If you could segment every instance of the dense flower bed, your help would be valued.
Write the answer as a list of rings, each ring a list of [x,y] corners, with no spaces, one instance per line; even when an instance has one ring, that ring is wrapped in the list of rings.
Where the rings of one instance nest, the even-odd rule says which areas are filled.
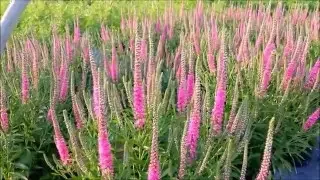
[[[229,7],[222,13],[217,13],[199,1],[194,9],[186,11],[182,3],[180,12],[175,12],[171,6],[167,6],[164,13],[155,18],[146,16],[138,18],[135,13],[121,17],[119,31],[111,30],[101,22],[99,35],[79,28],[79,19],[75,16],[74,27],[66,27],[67,35],[59,35],[54,24],[52,28],[52,37],[49,43],[31,36],[10,41],[0,61],[0,123],[0,179],[50,177],[96,179],[147,179],[151,180],[176,178],[183,179],[267,179],[276,169],[289,169],[307,153],[318,134],[320,111],[319,103],[320,75],[319,28],[319,10],[313,11],[301,8],[285,10],[280,2],[276,7],[264,6]]]

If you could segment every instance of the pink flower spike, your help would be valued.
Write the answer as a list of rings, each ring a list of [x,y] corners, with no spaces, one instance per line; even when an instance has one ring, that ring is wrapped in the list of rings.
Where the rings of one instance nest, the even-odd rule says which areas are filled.
[[[160,169],[159,171],[160,168],[158,163],[154,163],[153,165],[153,163],[149,165],[148,172],[148,180],[160,180],[160,172],[159,174]]]
[[[179,112],[183,112],[185,110],[187,103],[187,86],[186,81],[184,76],[183,78],[180,74],[180,84],[178,90],[177,107],[177,108]]]
[[[265,68],[267,63],[271,60],[272,53],[275,49],[275,44],[271,42],[270,43],[269,42],[264,50],[263,55],[263,68]]]
[[[225,90],[220,87],[219,86],[216,92],[214,108],[213,108],[211,117],[213,128],[213,132],[216,134],[220,134],[222,129],[222,125],[224,110],[226,97],[226,93]]]
[[[309,117],[307,121],[303,124],[303,129],[304,131],[308,131],[317,121],[318,119],[319,121],[320,115],[320,108],[317,108]]]
[[[101,169],[103,175],[109,177],[107,176],[112,177],[113,175],[113,162],[110,143],[108,139],[108,135],[107,133],[100,130],[98,139],[99,155],[99,165]]]
[[[63,165],[67,165],[69,163],[70,159],[68,148],[64,138],[63,138],[61,134],[55,134],[54,136],[56,147],[57,147],[60,158],[63,164]]]
[[[134,78],[133,97],[133,105],[135,121],[135,126],[139,129],[143,127],[145,123],[145,97],[141,71],[141,42],[137,34],[136,36],[135,49],[135,53],[134,72]]]
[[[272,56],[275,49],[275,45],[272,43],[273,44],[268,44],[265,50],[263,58],[264,58],[263,61],[264,65],[263,69],[263,73],[260,86],[260,96],[264,96],[266,92],[269,85],[271,79],[272,63]]]
[[[65,59],[63,61],[62,59],[60,70],[59,76],[60,80],[60,89],[59,100],[63,102],[64,101],[67,99],[69,84],[69,76],[68,65]]]
[[[283,77],[282,84],[282,90],[285,90],[287,88],[288,84],[293,77],[295,73],[297,64],[295,61],[291,61],[289,64],[288,68],[287,68]]]
[[[220,134],[222,130],[222,126],[224,111],[227,93],[226,92],[227,82],[227,78],[226,63],[227,57],[225,53],[224,35],[223,31],[220,50],[220,54],[218,66],[217,83],[214,106],[212,110],[211,116],[212,132],[215,136],[216,135]]]
[[[197,76],[195,87],[194,97],[194,101],[190,122],[188,128],[186,140],[186,146],[188,147],[190,156],[190,160],[191,160],[195,159],[196,155],[197,146],[199,137],[199,133],[201,121],[201,95],[200,84],[200,80]]]
[[[56,116],[54,107],[52,107],[51,112],[51,118],[54,131],[54,141],[59,154],[61,160],[63,164],[64,165],[70,164],[69,163],[71,159],[70,158],[69,152],[66,141],[65,140],[61,133],[60,126],[59,128],[59,123]]]
[[[312,89],[314,85],[317,78],[317,74],[318,76],[320,73],[320,59],[318,59],[316,63],[314,65],[310,70],[309,73],[305,86],[306,89]]]

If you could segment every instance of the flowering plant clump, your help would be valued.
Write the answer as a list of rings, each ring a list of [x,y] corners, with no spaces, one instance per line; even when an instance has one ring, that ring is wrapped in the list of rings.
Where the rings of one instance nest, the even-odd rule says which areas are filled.
[[[296,164],[313,144],[318,132],[320,114],[319,99],[320,88],[319,9],[295,8],[288,9],[280,2],[274,6],[262,3],[243,6],[227,6],[220,12],[207,2],[197,1],[192,8],[186,8],[184,2],[176,7],[168,2],[163,13],[158,12],[157,16],[141,15],[138,8],[123,14],[118,18],[120,29],[108,26],[109,22],[100,22],[98,31],[94,32],[82,27],[82,16],[73,17],[72,24],[65,27],[66,34],[60,33],[55,23],[47,41],[33,35],[22,38],[15,37],[6,45],[6,52],[1,55],[0,70],[0,179],[33,178],[57,176],[66,179],[146,179],[150,180],[169,179],[251,179],[266,180],[273,176],[275,170],[291,169]]]

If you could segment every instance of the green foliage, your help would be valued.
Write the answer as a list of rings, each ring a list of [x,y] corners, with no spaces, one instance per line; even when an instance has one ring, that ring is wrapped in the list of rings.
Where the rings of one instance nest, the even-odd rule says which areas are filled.
[[[165,9],[165,5],[171,4],[167,1],[101,1],[63,1],[59,0],[54,2],[50,1],[31,1],[23,13],[16,28],[13,33],[18,36],[24,36],[32,32],[36,37],[43,38],[49,38],[51,35],[52,27],[56,26],[59,33],[65,33],[65,27],[69,26],[71,31],[73,28],[73,24],[75,17],[79,18],[81,29],[86,29],[86,31],[93,33],[99,32],[101,22],[104,22],[110,29],[115,30],[119,29],[120,23],[121,13],[126,16],[135,12],[138,17],[148,16],[153,17],[161,15]],[[2,16],[9,2],[9,0],[1,0],[0,13]],[[185,1],[185,9],[190,9],[194,7],[196,3],[195,1]],[[173,1],[173,7],[178,11],[180,7],[180,2]]]

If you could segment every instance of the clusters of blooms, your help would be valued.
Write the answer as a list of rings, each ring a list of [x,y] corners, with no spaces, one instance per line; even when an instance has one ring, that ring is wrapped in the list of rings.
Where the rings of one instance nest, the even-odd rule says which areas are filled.
[[[303,129],[306,131],[310,129],[317,121],[318,120],[320,119],[320,108],[317,108],[309,117],[305,123],[303,125]]]
[[[22,102],[23,104],[27,103],[27,102],[29,98],[29,79],[28,75],[27,62],[28,64],[26,57],[25,59],[25,54],[23,51],[22,55],[21,70],[21,88]]]
[[[134,79],[133,96],[134,118],[135,116],[135,125],[137,128],[141,128],[144,126],[145,122],[145,96],[143,84],[141,75],[142,71],[141,66],[141,42],[137,34],[136,36],[135,51],[134,74]]]
[[[320,60],[319,58],[311,69],[310,69],[307,80],[306,81],[305,88],[309,89],[313,88],[314,84],[315,85],[317,78],[317,76],[320,76]]]
[[[198,142],[200,125],[201,121],[201,99],[200,80],[198,76],[197,75],[196,80],[194,94],[194,100],[192,112],[191,117],[189,123],[187,135],[186,140],[186,145],[188,148],[190,156],[190,159],[194,159],[196,155],[197,144]]]
[[[212,133],[216,135],[220,134],[222,130],[222,124],[224,113],[225,104],[226,98],[226,94],[227,76],[226,63],[227,59],[225,49],[224,38],[224,32],[223,32],[221,40],[220,51],[220,57],[218,63],[218,67],[217,84],[215,98],[214,106],[212,110],[211,118],[212,128]]]
[[[177,92],[177,108],[179,112],[183,112],[185,109],[187,105],[187,88],[186,71],[186,59],[184,43],[183,45],[182,43],[181,48],[181,57],[179,69],[180,70],[179,75],[179,84]],[[183,42],[182,35],[181,36],[181,42],[183,43]]]
[[[89,34],[81,34],[79,18],[74,21],[73,37],[69,34],[62,36],[58,35],[56,27],[53,28],[51,49],[32,38],[28,38],[23,43],[21,55],[9,48],[6,57],[8,62],[3,63],[8,74],[17,71],[19,76],[20,89],[13,93],[5,91],[6,86],[16,90],[7,79],[12,77],[4,77],[5,83],[0,78],[0,132],[10,133],[14,125],[10,124],[13,116],[9,113],[11,101],[17,93],[24,107],[33,105],[33,100],[43,93],[38,91],[45,89],[42,74],[51,72],[51,99],[47,114],[48,123],[53,126],[53,139],[62,164],[68,168],[73,165],[80,153],[74,152],[73,144],[87,139],[75,136],[70,137],[72,151],[70,151],[59,121],[60,104],[64,108],[70,105],[70,111],[76,127],[75,132],[81,133],[87,130],[86,125],[92,123],[97,127],[90,129],[97,133],[96,137],[98,169],[104,179],[114,179],[115,170],[112,149],[114,140],[113,131],[108,131],[108,118],[112,119],[111,126],[127,127],[131,124],[124,121],[132,114],[127,112],[132,110],[134,125],[141,135],[149,131],[152,118],[152,135],[147,180],[161,180],[161,174],[159,132],[158,121],[169,114],[173,117],[183,117],[185,126],[180,142],[173,142],[180,145],[180,163],[178,173],[179,180],[187,175],[187,167],[197,160],[197,149],[203,148],[199,143],[202,138],[202,124],[206,124],[205,133],[209,131],[207,142],[208,148],[198,173],[204,169],[212,147],[210,138],[226,138],[220,142],[228,144],[217,165],[217,171],[224,165],[224,179],[229,179],[231,175],[233,152],[244,150],[243,163],[240,180],[245,178],[248,162],[249,134],[252,133],[249,121],[249,109],[253,106],[253,119],[257,118],[260,103],[278,102],[272,92],[284,97],[291,93],[291,88],[302,93],[302,97],[319,90],[320,78],[320,59],[309,61],[308,56],[309,47],[318,37],[319,24],[318,11],[312,13],[302,9],[294,9],[292,13],[287,13],[280,2],[272,13],[270,4],[266,9],[261,3],[256,11],[253,5],[247,8],[233,7],[228,8],[221,14],[205,11],[203,1],[199,1],[195,9],[190,13],[184,11],[183,4],[177,17],[173,7],[166,8],[163,16],[158,16],[155,22],[147,17],[140,19],[136,14],[127,18],[122,15],[120,24],[121,32],[110,30],[102,23],[99,34],[102,48],[96,48],[90,41]],[[270,122],[261,167],[256,180],[266,180],[269,174],[272,153],[273,137],[275,132],[275,116]],[[319,106],[302,125],[303,133],[310,133],[309,129],[315,125],[320,117]],[[180,35],[180,42],[176,42],[175,32]],[[202,96],[201,84],[205,86],[205,95]],[[282,33],[280,28],[286,28],[288,32]],[[306,113],[314,105],[306,106]],[[226,125],[224,121],[225,116],[229,117]],[[253,88],[256,97],[251,98]],[[220,171],[214,175],[219,179]],[[250,104],[252,98],[256,104]],[[224,127],[228,136],[224,136]],[[84,167],[84,172],[91,168]],[[142,29],[142,36],[138,35]]]

